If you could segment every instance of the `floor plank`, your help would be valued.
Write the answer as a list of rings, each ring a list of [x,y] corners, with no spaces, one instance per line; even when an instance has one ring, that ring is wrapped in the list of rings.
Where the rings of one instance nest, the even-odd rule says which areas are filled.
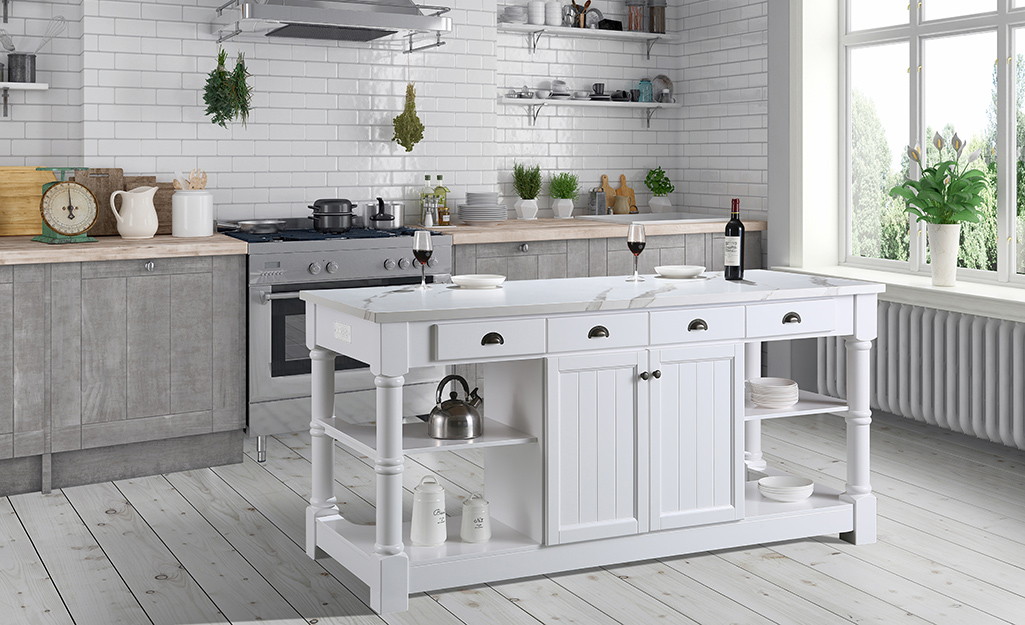
[[[549,576],[555,583],[624,625],[647,625],[654,622],[677,623],[682,625],[696,622],[666,604],[651,601],[647,594],[604,569],[591,569],[583,571]]]
[[[0,613],[14,623],[29,625],[60,625],[71,624],[72,620],[30,539],[8,499],[0,497]]]

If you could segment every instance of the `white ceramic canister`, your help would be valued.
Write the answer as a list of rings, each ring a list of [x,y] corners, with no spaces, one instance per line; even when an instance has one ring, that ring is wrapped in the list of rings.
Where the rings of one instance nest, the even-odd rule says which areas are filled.
[[[205,190],[176,190],[172,196],[172,237],[207,237],[213,235],[214,216],[212,192]]]
[[[423,478],[418,486],[414,489],[410,541],[413,546],[435,546],[444,543],[447,537],[444,488],[439,484],[436,477],[428,475]]]
[[[491,527],[488,504],[481,493],[473,493],[463,504],[460,536],[464,542],[479,543],[488,541],[491,537]]]

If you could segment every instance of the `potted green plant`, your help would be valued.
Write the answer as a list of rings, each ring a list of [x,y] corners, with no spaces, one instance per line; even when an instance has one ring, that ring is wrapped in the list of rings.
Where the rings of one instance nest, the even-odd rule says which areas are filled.
[[[908,156],[923,169],[918,180],[908,180],[890,190],[890,196],[903,198],[908,204],[906,212],[915,216],[918,222],[926,222],[932,270],[932,285],[937,286],[955,286],[957,263],[960,240],[960,224],[964,222],[979,222],[983,193],[989,188],[983,170],[970,168],[971,163],[979,158],[982,150],[976,150],[968,155],[963,167],[959,167],[959,161],[965,144],[955,132],[950,144],[956,153],[955,160],[944,160],[931,167],[926,167],[922,160],[922,155],[918,145],[908,149]],[[934,145],[941,154],[946,142],[937,131],[933,139]]]
[[[571,219],[574,203],[578,195],[579,181],[576,175],[566,172],[561,172],[550,176],[548,186],[549,195],[554,199],[553,210],[557,219]]]
[[[651,192],[653,196],[649,202],[649,207],[652,213],[662,213],[671,211],[671,202],[667,196],[675,190],[665,171],[660,166],[655,169],[649,170],[645,178],[644,183]]]
[[[528,166],[514,161],[513,172],[513,182],[514,190],[521,199],[514,205],[519,219],[536,219],[538,209],[537,198],[542,186],[542,178],[539,165]]]

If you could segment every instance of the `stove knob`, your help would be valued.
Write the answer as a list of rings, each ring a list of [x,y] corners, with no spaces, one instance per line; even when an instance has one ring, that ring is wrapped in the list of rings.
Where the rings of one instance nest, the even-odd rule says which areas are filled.
[[[322,270],[322,265],[318,262],[315,261],[309,265],[308,269],[309,273],[315,275],[319,274]]]
[[[434,258],[433,257],[429,259],[428,263],[427,263],[429,267],[435,267],[439,264],[439,260],[436,258]]]
[[[395,269],[396,265],[395,261],[391,259],[388,259],[384,261],[384,268],[387,270],[391,270]]]
[[[408,269],[411,265],[410,261],[406,258],[402,258],[398,261],[398,265],[400,269]]]
[[[326,266],[326,270],[329,274],[333,274],[337,272],[339,268],[338,264],[333,261],[329,261]]]

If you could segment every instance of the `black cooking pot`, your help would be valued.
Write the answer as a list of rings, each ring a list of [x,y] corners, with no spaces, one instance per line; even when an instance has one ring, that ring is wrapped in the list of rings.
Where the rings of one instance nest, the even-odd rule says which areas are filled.
[[[309,208],[314,210],[317,213],[353,213],[354,205],[347,199],[318,199]]]
[[[337,234],[346,232],[352,228],[354,215],[350,212],[344,213],[318,212],[313,213],[309,218],[313,220],[314,224],[314,229],[319,232],[326,233]]]

